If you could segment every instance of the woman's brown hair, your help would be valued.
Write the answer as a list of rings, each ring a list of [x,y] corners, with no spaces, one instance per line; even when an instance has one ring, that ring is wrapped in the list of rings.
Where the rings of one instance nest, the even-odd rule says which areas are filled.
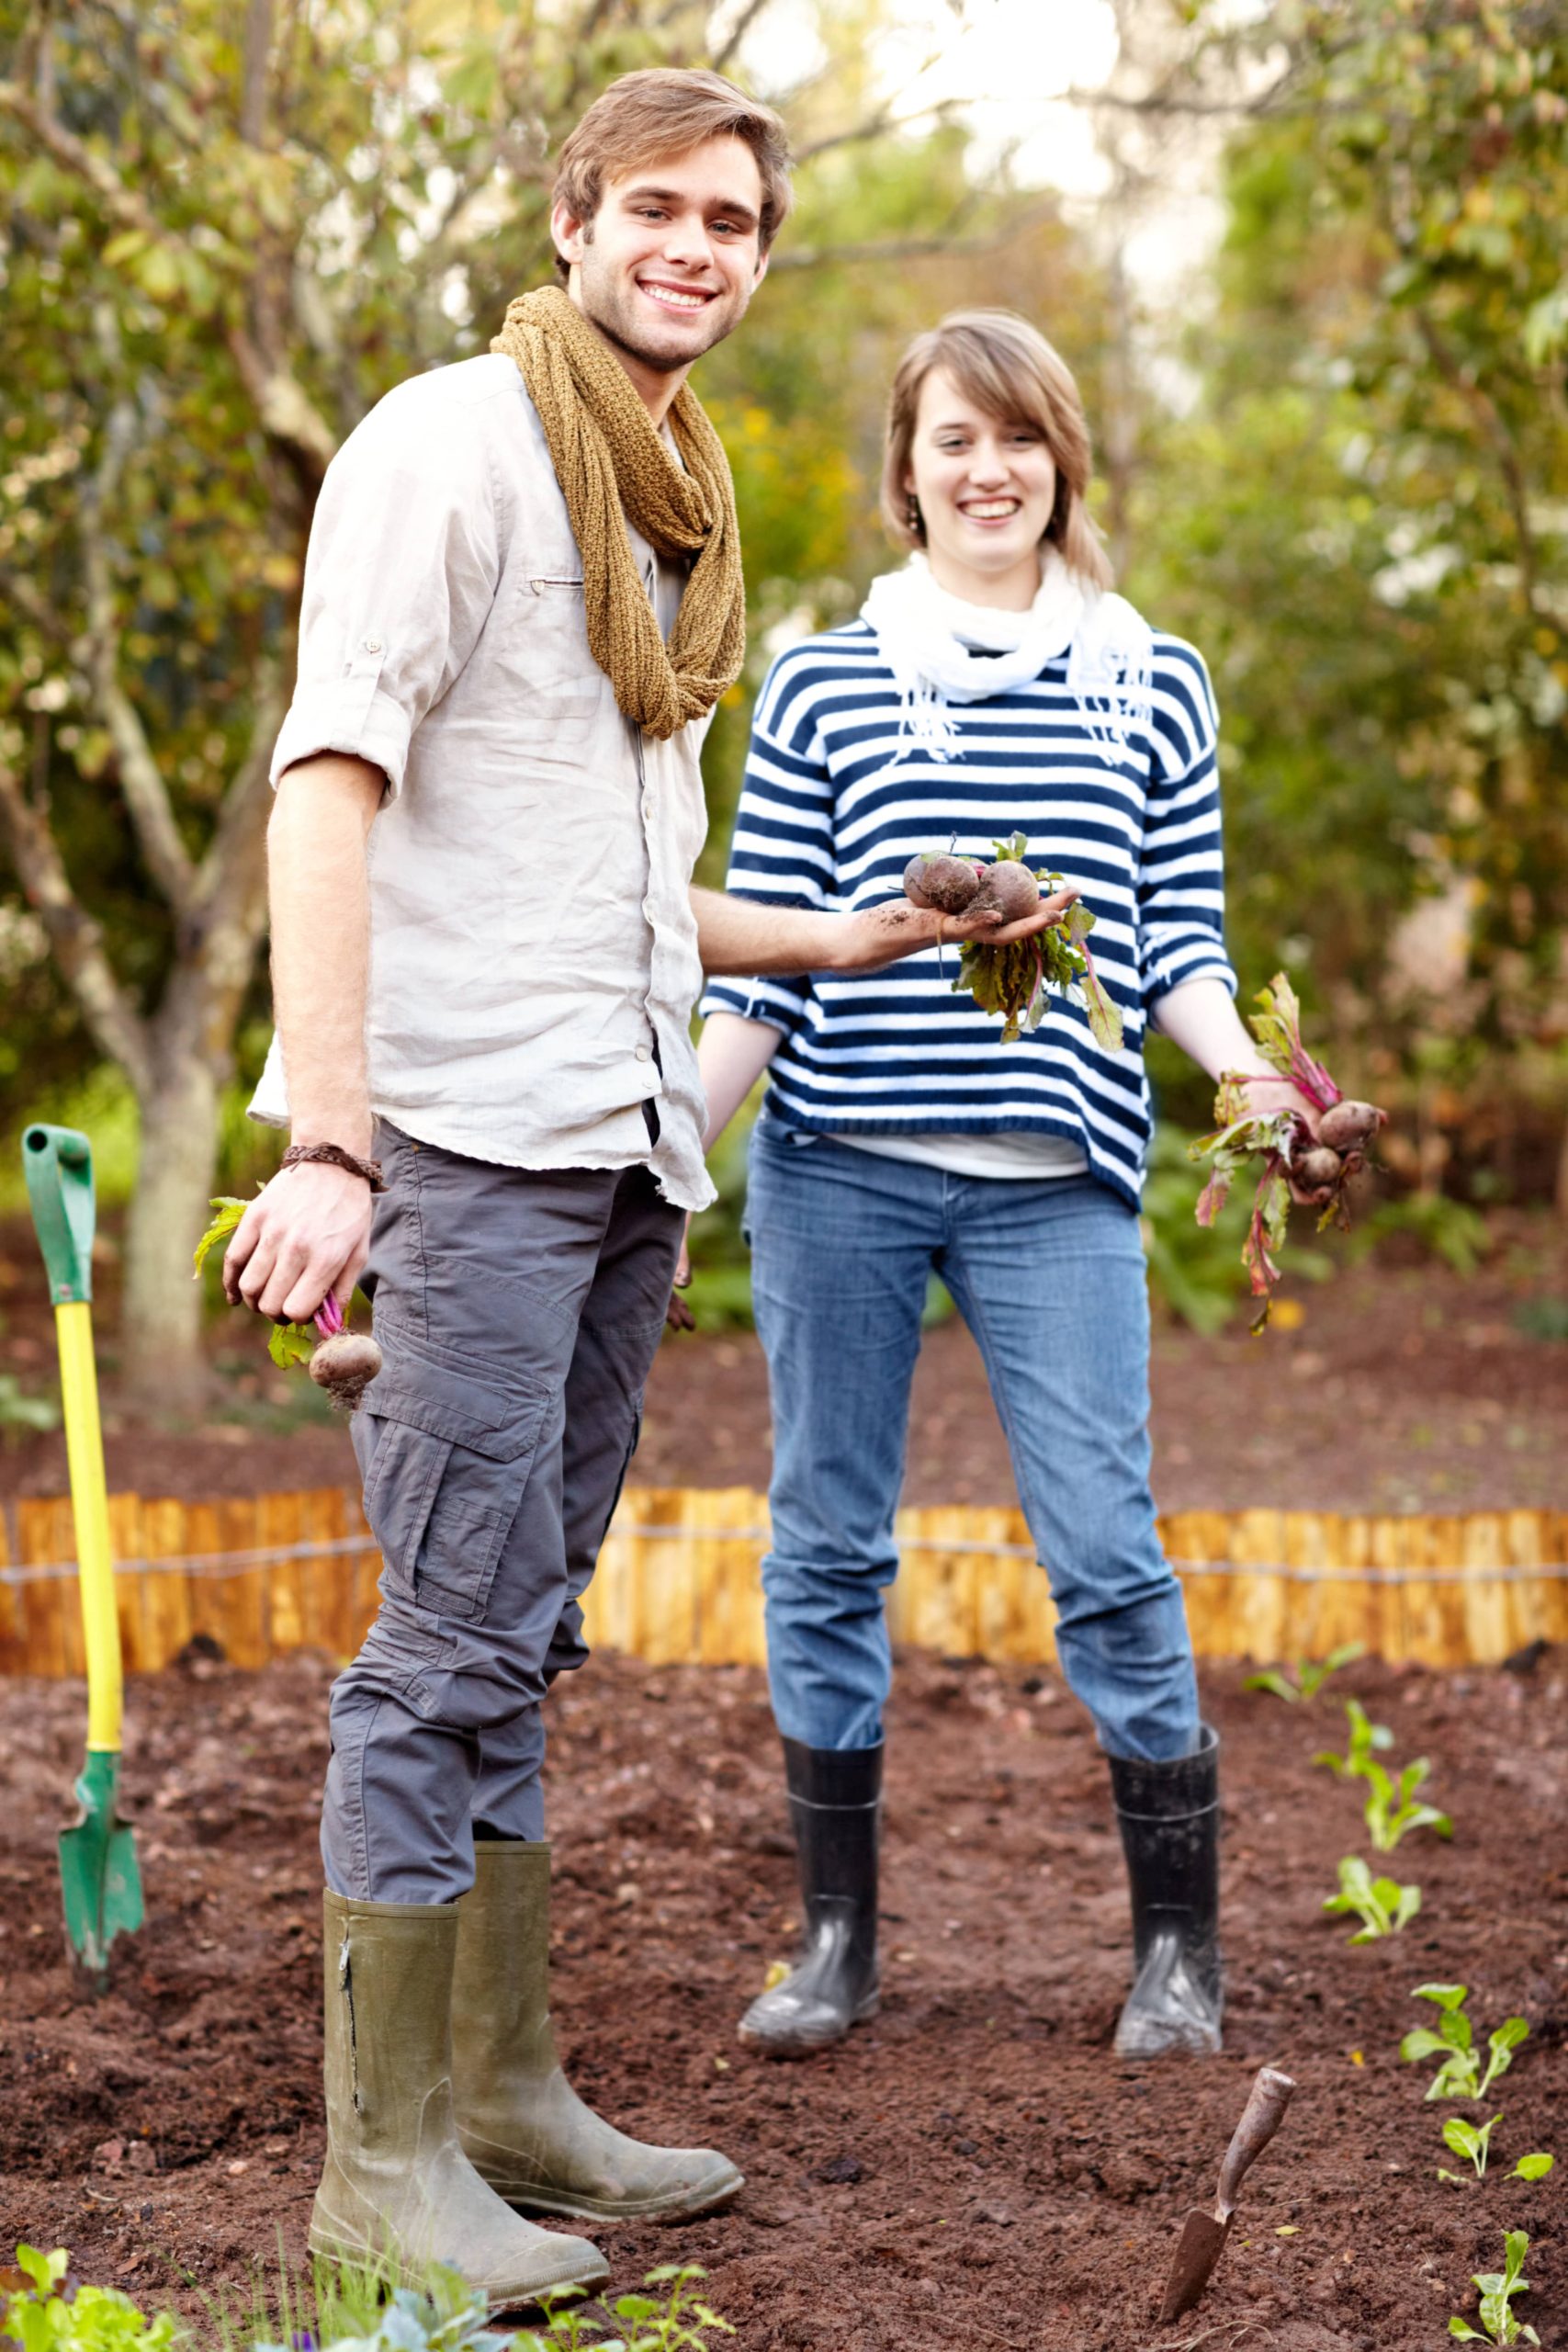
[[[645,165],[686,152],[710,139],[728,134],[749,145],[756,160],[761,179],[760,252],[764,255],[792,206],[787,134],[779,116],[720,75],[705,69],[646,68],[624,74],[607,86],[568,135],[558,155],[552,197],[582,223],[592,222],[605,186]],[[558,253],[557,270],[564,277],[567,266]]]
[[[1108,589],[1114,581],[1110,560],[1084,501],[1092,469],[1091,442],[1077,387],[1069,368],[1043,334],[1019,314],[998,308],[953,311],[910,343],[899,361],[890,395],[880,506],[886,529],[896,546],[908,550],[924,546],[924,528],[911,519],[908,481],[920,391],[931,373],[941,368],[983,412],[1002,422],[1025,424],[1042,435],[1057,471],[1056,500],[1044,538],[1057,547],[1069,569],[1092,586]]]

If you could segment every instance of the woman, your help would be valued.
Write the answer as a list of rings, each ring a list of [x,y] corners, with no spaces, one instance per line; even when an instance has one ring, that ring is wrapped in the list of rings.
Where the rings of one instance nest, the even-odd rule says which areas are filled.
[[[1016,314],[956,311],[905,352],[891,394],[881,508],[905,567],[876,581],[858,619],[784,652],[761,695],[732,850],[731,891],[814,908],[863,908],[898,892],[907,860],[923,850],[988,858],[996,842],[1023,831],[1030,864],[1065,873],[1094,913],[1096,964],[1124,1023],[1120,1051],[1096,1046],[1081,1006],[1056,995],[1037,1031],[1004,1047],[997,1021],[951,988],[956,961],[935,948],[883,975],[715,984],[700,1050],[713,1141],[765,1069],[771,1082],[752,1141],[748,1214],[757,1325],[769,1363],[775,1436],[772,1548],[763,1565],[771,1688],[798,1850],[807,1941],[795,1971],[747,2010],[742,2037],[773,2054],[824,2046],[875,2010],[877,1827],[890,1658],[882,1592],[896,1572],[895,1518],[927,1277],[940,1274],[979,1344],[1033,1539],[1052,1581],[1060,1664],[1106,1748],[1131,1886],[1134,1980],[1117,2030],[1122,2056],[1219,2048],[1223,1989],[1217,1934],[1217,1737],[1201,1721],[1180,1589],[1159,1548],[1149,1487],[1146,1286],[1136,1214],[1150,1119],[1141,1046],[1151,1020],[1211,1074],[1245,1073],[1259,1106],[1300,1100],[1269,1069],[1237,1017],[1224,944],[1214,710],[1202,659],[1110,592],[1111,568],[1085,506],[1089,440],[1074,379],[1042,334]]]

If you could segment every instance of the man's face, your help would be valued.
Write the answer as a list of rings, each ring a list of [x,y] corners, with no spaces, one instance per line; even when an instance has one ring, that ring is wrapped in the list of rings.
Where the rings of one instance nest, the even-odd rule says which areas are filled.
[[[767,266],[760,246],[761,176],[755,155],[744,141],[728,134],[705,141],[683,154],[661,160],[605,186],[593,220],[584,224],[558,204],[551,217],[557,245],[572,268],[569,288],[580,309],[625,357],[657,377],[682,372],[736,326]]]

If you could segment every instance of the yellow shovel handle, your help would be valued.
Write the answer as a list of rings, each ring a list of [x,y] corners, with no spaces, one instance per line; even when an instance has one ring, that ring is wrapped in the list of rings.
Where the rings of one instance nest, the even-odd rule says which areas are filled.
[[[118,1752],[121,1744],[122,1667],[110,1542],[90,1306],[81,1300],[55,1307],[63,1408],[78,1563],[88,1687],[88,1748]]]

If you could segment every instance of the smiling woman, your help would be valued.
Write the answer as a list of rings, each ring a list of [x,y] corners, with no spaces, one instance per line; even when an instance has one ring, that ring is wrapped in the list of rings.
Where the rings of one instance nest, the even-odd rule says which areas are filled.
[[[891,396],[882,507],[891,537],[910,560],[874,583],[859,618],[782,653],[760,695],[732,852],[729,890],[799,908],[872,910],[900,892],[910,859],[943,850],[975,866],[1006,838],[1082,889],[1119,1034],[1092,1031],[1084,1004],[1055,996],[1036,1030],[1008,1046],[935,950],[876,977],[818,969],[804,981],[714,985],[700,1051],[712,1143],[763,1068],[770,1089],[753,1134],[747,1211],[758,1331],[768,1357],[774,1430],[771,1549],[763,1564],[770,1674],[797,1846],[807,1934],[798,1966],[747,2011],[741,2035],[774,2056],[836,2041],[877,2007],[877,1825],[890,1655],[883,1595],[898,1565],[894,1526],[927,1281],[940,1276],[979,1343],[1040,1559],[1049,1566],[1060,1662],[1107,1750],[1132,1888],[1134,1984],[1116,2033],[1122,2057],[1220,2047],[1217,1740],[1201,1721],[1180,1591],[1161,1550],[1148,1484],[1147,1299],[1137,1214],[1150,1113],[1141,1048],[1152,1019],[1210,1069],[1247,1072],[1248,1090],[1280,1086],[1235,1015],[1224,944],[1214,712],[1202,658],[1111,591],[1111,569],[1085,509],[1090,437],[1071,373],[1032,323],[1009,311],[954,312],[904,354]]]

